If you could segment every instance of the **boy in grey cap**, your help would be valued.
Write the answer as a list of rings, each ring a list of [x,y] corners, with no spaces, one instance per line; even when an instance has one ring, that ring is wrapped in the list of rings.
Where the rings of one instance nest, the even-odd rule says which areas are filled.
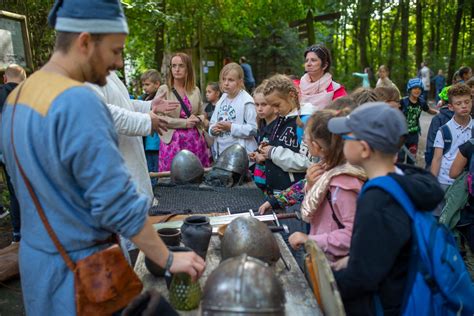
[[[334,263],[335,276],[348,315],[375,315],[374,295],[378,295],[385,315],[400,315],[409,265],[412,236],[410,219],[403,208],[385,191],[376,187],[371,187],[358,200],[349,256]],[[362,167],[366,172],[369,180],[388,175],[398,182],[408,195],[418,210],[430,211],[442,200],[443,192],[436,180],[430,173],[414,166],[394,166],[396,155],[404,141],[407,133],[406,120],[401,112],[384,103],[366,103],[345,117],[331,119],[328,126],[330,131],[341,136],[345,140],[344,153],[348,162]]]

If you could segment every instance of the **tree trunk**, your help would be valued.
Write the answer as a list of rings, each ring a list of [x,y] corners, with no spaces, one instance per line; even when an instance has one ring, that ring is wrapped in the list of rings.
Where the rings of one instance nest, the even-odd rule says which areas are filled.
[[[358,58],[358,52],[357,47],[358,45],[358,41],[353,41],[353,51],[354,49],[353,56],[353,62],[354,68],[357,64]],[[353,38],[358,38],[358,18],[354,15],[353,20],[354,18],[353,27],[354,34]]]
[[[397,8],[396,15],[393,22],[393,27],[390,33],[390,41],[389,58],[387,64],[388,68],[391,70],[394,62],[395,42],[395,36],[396,32],[398,29],[400,16],[401,8],[399,5]],[[380,62],[381,65],[384,62]]]
[[[451,51],[450,54],[448,72],[448,80],[452,80],[455,70],[457,66],[456,62],[457,52],[457,48],[462,17],[462,9],[464,4],[464,0],[458,0],[457,9],[452,35]]]
[[[423,60],[423,22],[422,7],[421,0],[417,0],[416,3],[416,50],[415,55],[416,63],[416,67],[420,67],[420,65]]]
[[[473,54],[472,48],[474,36],[473,32],[474,24],[473,26],[474,16],[474,4],[471,3],[471,9],[469,23],[469,37],[468,50],[467,55],[470,56]]]
[[[377,54],[377,60],[379,64],[381,63],[382,49],[382,33],[383,17],[384,3],[385,5],[384,0],[380,0],[379,13],[378,33],[378,37]]]
[[[400,74],[400,78],[403,83],[407,82],[409,74],[408,73],[408,62],[409,64],[408,55],[408,43],[409,11],[409,0],[399,0],[400,7],[401,13],[401,40],[400,61],[402,65]]]
[[[434,51],[435,47],[435,26],[436,22],[435,17],[435,10],[434,5],[431,5],[430,8],[430,35],[428,45],[428,55],[432,55]]]
[[[367,68],[369,64],[367,54],[367,40],[369,32],[370,23],[371,7],[371,0],[360,0],[359,5],[359,19],[360,23],[358,35],[358,40],[360,47],[360,69]]]
[[[346,41],[347,37],[347,13],[346,13],[343,18],[343,47],[344,69],[344,73],[348,73],[348,65],[347,56],[348,54],[346,53],[347,43]]]
[[[436,35],[434,45],[435,43],[435,51],[437,56],[440,56],[440,42],[441,24],[441,9],[442,3],[441,5],[442,0],[438,0],[440,1],[437,1],[437,10],[436,29]]]

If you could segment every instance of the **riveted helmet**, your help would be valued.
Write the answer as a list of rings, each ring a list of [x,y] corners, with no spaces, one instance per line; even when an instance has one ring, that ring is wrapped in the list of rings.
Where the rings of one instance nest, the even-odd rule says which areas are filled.
[[[285,295],[282,286],[271,268],[263,262],[244,253],[243,255],[223,261],[211,274],[208,278],[203,291],[203,297],[201,305],[203,315],[207,316],[240,315],[285,315]]]
[[[234,144],[224,150],[218,158],[214,166],[214,168],[222,169],[228,171],[236,173],[244,177],[247,173],[249,161],[246,149],[242,146],[238,144]]]
[[[222,260],[229,258],[238,256],[245,253],[250,256],[257,258],[269,264],[274,263],[279,260],[281,253],[277,241],[266,224],[250,216],[248,217],[239,217],[235,219],[228,225],[221,242],[221,256]]]
[[[171,165],[170,174],[171,172],[171,181],[176,184],[195,183],[200,183],[204,174],[204,169],[199,159],[195,154],[188,150],[184,149],[177,153],[173,159]]]

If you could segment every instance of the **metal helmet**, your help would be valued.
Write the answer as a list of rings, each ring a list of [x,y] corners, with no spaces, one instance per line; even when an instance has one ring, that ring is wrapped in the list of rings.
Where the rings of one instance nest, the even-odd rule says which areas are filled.
[[[238,144],[235,144],[225,149],[217,159],[216,164],[215,162],[214,168],[222,169],[228,171],[236,173],[242,176],[246,176],[248,169],[249,161],[246,149],[242,146]]]
[[[203,296],[201,305],[202,315],[206,316],[235,315],[285,315],[285,295],[282,286],[271,268],[263,262],[257,259],[244,254],[238,257],[228,259],[223,262],[211,273],[206,282],[203,292]]]
[[[238,256],[245,253],[250,256],[257,258],[269,264],[272,264],[279,260],[281,253],[277,241],[266,224],[250,216],[248,217],[240,217],[235,219],[228,225],[221,242],[221,256],[222,260],[229,258]]]
[[[171,165],[170,171],[171,175],[171,181],[176,184],[195,183],[200,183],[202,179],[204,173],[204,169],[199,159],[195,154],[188,150],[184,149],[177,153],[173,159]]]

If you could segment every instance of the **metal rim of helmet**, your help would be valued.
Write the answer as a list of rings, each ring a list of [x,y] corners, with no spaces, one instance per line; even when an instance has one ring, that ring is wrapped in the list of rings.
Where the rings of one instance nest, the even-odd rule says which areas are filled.
[[[246,149],[239,144],[235,144],[230,146],[223,151],[218,157],[214,167],[217,168],[237,173],[241,175],[246,175],[248,169],[249,161]]]
[[[236,299],[231,303],[240,304],[244,304],[241,293],[242,291],[241,287],[244,281],[246,269],[250,265],[258,265],[260,268],[269,270],[268,276],[272,279],[270,283],[279,286],[272,293],[271,298],[276,300],[278,303],[273,306],[260,306],[258,301],[255,307],[239,306],[224,306],[225,302],[221,300],[208,300],[206,295],[209,291],[208,282],[206,282],[202,303],[202,307],[203,315],[219,315],[222,313],[227,313],[224,315],[229,315],[229,313],[243,314],[276,315],[285,315],[285,295],[280,283],[271,269],[268,264],[256,258],[249,256],[245,254],[240,255],[242,256],[230,258],[222,262],[220,266],[209,276],[208,280],[213,280],[213,276],[220,272],[218,268],[225,269],[227,265],[234,265],[237,260],[239,265],[236,271],[236,281],[233,288],[229,287],[229,289],[234,294]]]

